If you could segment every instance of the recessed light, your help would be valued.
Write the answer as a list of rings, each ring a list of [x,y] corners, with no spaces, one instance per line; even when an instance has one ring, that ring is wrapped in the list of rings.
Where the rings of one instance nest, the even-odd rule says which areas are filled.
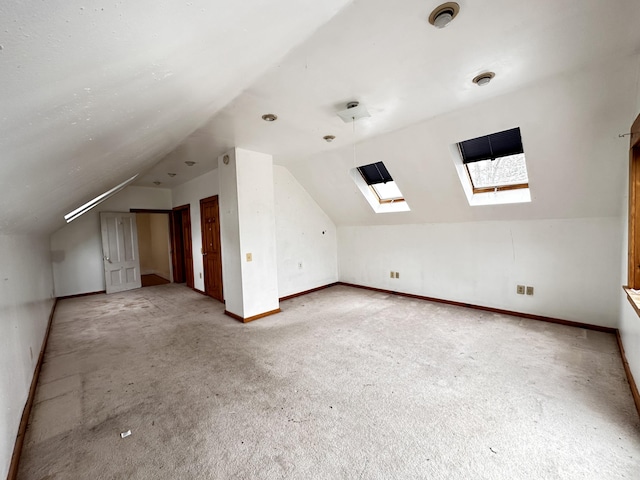
[[[184,163],[188,166],[190,167],[194,165],[195,165],[196,162],[192,161],[185,161]]]
[[[265,114],[261,116],[263,120],[268,122],[272,122],[276,121],[278,117],[274,114]]]
[[[493,78],[495,77],[495,73],[493,72],[485,72],[476,76],[472,81],[474,83],[478,85],[479,86],[484,86],[490,83]]]
[[[331,135],[327,135],[322,138],[327,142],[330,143],[335,139],[335,136]]]
[[[445,27],[456,17],[459,12],[460,8],[458,4],[454,2],[447,2],[435,8],[432,12],[429,17],[429,23],[440,29]]]
[[[162,182],[158,181],[154,181],[153,184],[157,186],[161,185]]]
[[[176,176],[176,173],[168,173],[168,176],[173,178],[174,177]]]

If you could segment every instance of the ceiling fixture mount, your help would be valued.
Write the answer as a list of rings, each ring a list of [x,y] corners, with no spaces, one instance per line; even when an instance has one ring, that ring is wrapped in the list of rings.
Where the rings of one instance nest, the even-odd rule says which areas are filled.
[[[327,142],[330,143],[335,139],[335,136],[331,135],[327,135],[322,138]]]
[[[188,166],[190,167],[194,165],[195,165],[196,162],[192,161],[185,161],[184,163]]]
[[[156,181],[153,182],[153,184],[157,186],[161,185],[162,182],[156,180]]]
[[[265,114],[261,116],[263,120],[268,122],[272,122],[276,121],[278,117],[274,114]]]
[[[493,78],[495,77],[495,73],[493,72],[485,72],[476,76],[472,81],[475,84],[479,86],[484,86],[490,83]]]
[[[447,2],[435,8],[432,12],[429,17],[429,23],[436,27],[440,29],[445,27],[456,17],[459,12],[460,8],[458,4],[454,2]]]
[[[370,115],[366,109],[363,105],[356,101],[352,101],[346,104],[347,108],[337,113],[340,118],[346,123],[350,123],[363,118],[370,117]]]
[[[176,176],[176,173],[168,173],[168,176],[172,178]]]

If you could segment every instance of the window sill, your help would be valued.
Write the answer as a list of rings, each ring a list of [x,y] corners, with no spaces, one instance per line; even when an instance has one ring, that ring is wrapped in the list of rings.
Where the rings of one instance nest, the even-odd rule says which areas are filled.
[[[622,287],[626,294],[629,302],[633,307],[639,317],[640,315],[640,290],[634,290],[624,286]]]

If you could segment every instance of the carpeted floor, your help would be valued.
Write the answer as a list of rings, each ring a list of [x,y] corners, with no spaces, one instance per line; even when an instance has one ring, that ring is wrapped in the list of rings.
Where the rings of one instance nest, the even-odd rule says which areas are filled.
[[[23,451],[20,480],[87,479],[627,479],[640,479],[640,426],[613,335],[338,286],[281,303],[282,313],[244,325],[223,315],[223,304],[171,283],[108,296],[101,295],[64,300],[58,304]],[[132,435],[122,439],[120,433],[130,430]]]

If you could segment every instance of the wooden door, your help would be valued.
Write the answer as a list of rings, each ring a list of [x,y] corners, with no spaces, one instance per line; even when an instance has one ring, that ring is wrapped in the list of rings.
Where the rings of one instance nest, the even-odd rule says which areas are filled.
[[[204,270],[204,277],[205,293],[210,296],[222,302],[223,300],[222,267],[219,219],[219,208],[218,195],[200,200],[202,235],[202,250]]]
[[[185,277],[186,285],[191,288],[194,288],[194,270],[193,265],[192,242],[191,225],[190,208],[182,210],[183,243],[185,263]]]
[[[103,262],[105,275],[106,293],[109,294],[133,289],[141,287],[140,266],[136,221],[136,213],[110,212],[100,212],[103,253]]]
[[[194,288],[193,262],[190,213],[190,205],[184,205],[173,209],[172,236],[172,256],[174,283],[181,283],[185,282],[187,286]]]

